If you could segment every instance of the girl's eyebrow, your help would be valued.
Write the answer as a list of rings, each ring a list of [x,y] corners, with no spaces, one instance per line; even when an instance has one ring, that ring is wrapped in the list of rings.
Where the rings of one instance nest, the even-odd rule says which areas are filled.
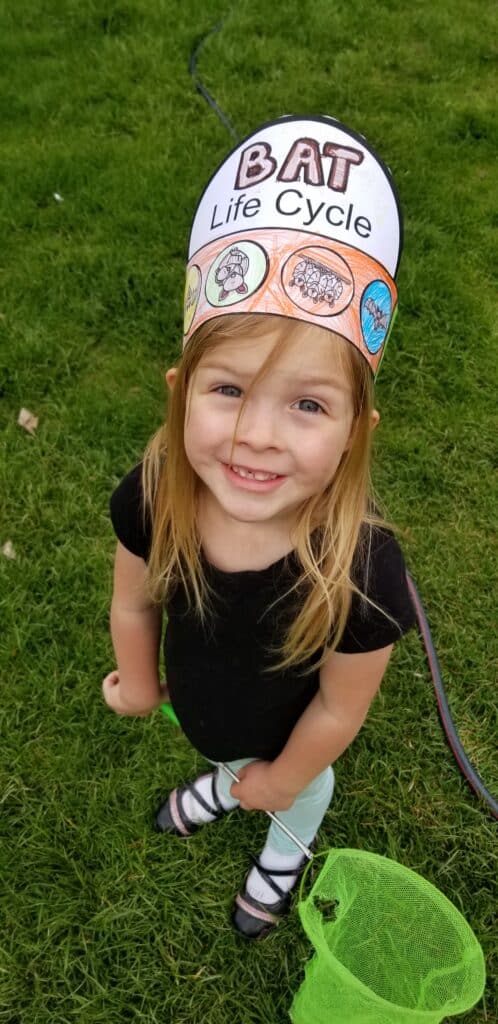
[[[336,390],[347,390],[348,386],[346,382],[334,377],[326,378],[320,374],[307,374],[304,377],[296,376],[289,377],[289,383],[298,388],[306,388],[310,386],[325,388]],[[229,376],[235,376],[248,379],[256,375],[255,374],[238,368],[230,367],[220,363],[209,363],[198,367],[203,370],[220,372]]]
[[[347,390],[348,386],[347,382],[333,376],[325,378],[323,375],[311,375],[313,374],[301,377],[293,378],[297,385],[301,387],[312,386],[324,387],[336,390]]]
[[[229,376],[234,375],[248,377],[252,375],[248,372],[244,373],[240,368],[230,367],[220,363],[204,363],[199,365],[199,370],[213,371],[220,372]]]

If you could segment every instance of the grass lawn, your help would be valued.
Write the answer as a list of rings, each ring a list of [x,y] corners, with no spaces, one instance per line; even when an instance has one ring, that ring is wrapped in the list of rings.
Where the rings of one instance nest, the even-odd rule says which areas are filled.
[[[264,944],[244,945],[227,920],[232,898],[267,830],[264,814],[238,812],[187,842],[154,835],[151,815],[161,795],[206,764],[159,712],[145,720],[119,719],[102,706],[99,681],[113,666],[108,620],[114,540],[108,516],[108,496],[122,475],[134,464],[164,413],[164,369],[175,361],[181,338],[183,276],[189,224],[198,194],[233,142],[226,129],[196,90],[187,68],[192,49],[221,18],[227,19],[199,54],[199,74],[241,136],[272,116],[291,112],[330,113],[366,135],[394,171],[405,212],[405,250],[399,277],[400,312],[380,375],[375,482],[389,514],[400,527],[406,557],[430,618],[458,731],[488,789],[498,793],[496,750],[496,635],[493,543],[496,518],[496,325],[494,320],[497,169],[496,30],[492,0],[411,0],[343,3],[252,0],[239,8],[214,0],[3,0],[0,11],[1,230],[0,273],[1,548],[10,539],[17,558],[0,557],[2,738],[0,1023],[9,1024],[170,1024],[284,1024],[311,949],[295,912]],[[493,994],[496,977],[496,830],[492,818],[470,791],[445,744],[421,644],[414,632],[397,649],[385,683],[361,734],[336,766],[337,792],[322,829],[321,846],[359,847],[395,858],[433,881],[463,912],[484,947],[488,976],[485,999],[458,1022],[498,1022]],[[40,418],[34,436],[16,424],[21,406]]]

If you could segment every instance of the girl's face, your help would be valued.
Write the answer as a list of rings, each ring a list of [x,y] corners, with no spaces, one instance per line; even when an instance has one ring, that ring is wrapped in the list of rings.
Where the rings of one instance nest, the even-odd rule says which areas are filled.
[[[186,454],[194,470],[204,486],[204,498],[225,522],[271,523],[287,529],[293,526],[298,508],[308,497],[322,492],[332,479],[349,442],[353,423],[353,404],[350,384],[337,352],[338,340],[331,335],[317,335],[303,343],[299,336],[284,345],[276,360],[248,394],[238,424],[237,419],[249,386],[277,341],[277,333],[269,331],[268,336],[224,341],[201,359],[190,383],[184,434]],[[168,384],[174,381],[174,371],[169,371]]]

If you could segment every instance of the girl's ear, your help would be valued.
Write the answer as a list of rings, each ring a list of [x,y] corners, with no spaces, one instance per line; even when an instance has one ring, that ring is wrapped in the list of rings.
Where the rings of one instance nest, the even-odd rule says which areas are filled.
[[[172,367],[166,372],[165,377],[166,382],[168,387],[170,391],[172,391],[176,380],[177,374],[177,367]]]
[[[370,427],[371,431],[374,431],[378,425],[380,421],[380,414],[377,409],[373,409],[371,413],[370,422]],[[357,422],[356,420],[352,426],[350,436],[344,450],[348,451],[353,443]]]
[[[373,409],[371,415],[371,428],[372,432],[378,425],[380,421],[380,414],[377,409]]]

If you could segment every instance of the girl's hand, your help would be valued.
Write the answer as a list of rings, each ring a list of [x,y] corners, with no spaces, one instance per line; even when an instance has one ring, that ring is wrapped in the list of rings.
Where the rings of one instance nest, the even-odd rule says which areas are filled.
[[[105,677],[102,684],[102,690],[104,699],[107,705],[116,713],[122,715],[131,715],[140,717],[144,717],[153,711],[161,702],[169,700],[169,691],[165,682],[160,683],[160,693],[156,703],[142,708],[128,705],[123,699],[120,690],[120,678],[118,670],[114,670]]]
[[[274,812],[287,810],[291,807],[297,794],[282,790],[273,783],[271,774],[272,762],[266,761],[256,761],[240,769],[237,773],[241,782],[233,783],[230,790],[231,795],[240,801],[240,806],[245,810],[251,810],[255,809]]]
[[[107,675],[103,680],[102,685],[102,693],[106,704],[118,713],[119,693],[119,674],[117,670],[114,670]]]

